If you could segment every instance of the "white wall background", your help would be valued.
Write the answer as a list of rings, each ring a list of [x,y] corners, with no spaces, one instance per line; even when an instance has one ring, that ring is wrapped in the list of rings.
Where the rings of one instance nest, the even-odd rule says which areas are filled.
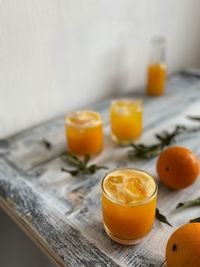
[[[88,0],[0,0],[0,137],[8,135],[34,124],[76,108],[95,102],[118,90],[133,90],[138,86],[145,85],[145,70],[149,55],[149,41],[155,35],[164,35],[168,44],[168,64],[170,73],[187,66],[200,66],[200,0]]]

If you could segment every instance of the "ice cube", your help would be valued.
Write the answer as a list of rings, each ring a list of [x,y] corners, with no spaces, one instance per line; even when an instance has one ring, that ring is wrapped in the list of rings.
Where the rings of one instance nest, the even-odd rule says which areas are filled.
[[[138,201],[144,199],[146,195],[146,192],[141,180],[138,178],[129,178],[129,179],[126,184],[124,192],[129,199],[129,201]]]
[[[125,203],[123,204],[127,203],[127,199],[124,194],[125,193],[119,192],[118,192],[117,196],[117,200],[118,200],[123,203]]]
[[[147,193],[145,189],[145,187],[143,183],[143,181],[138,178],[135,178],[135,187],[138,193],[142,194],[142,195],[146,196],[146,192]]]
[[[121,176],[110,176],[108,182],[115,184],[119,184],[123,182],[123,177]]]

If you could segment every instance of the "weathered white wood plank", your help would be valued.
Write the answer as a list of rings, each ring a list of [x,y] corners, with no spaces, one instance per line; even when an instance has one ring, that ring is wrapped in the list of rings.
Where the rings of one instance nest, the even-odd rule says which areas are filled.
[[[200,195],[200,180],[189,188],[178,192],[169,190],[159,183],[158,206],[167,216],[174,227],[169,227],[156,222],[152,231],[142,244],[135,246],[127,247],[116,244],[107,237],[103,228],[101,210],[101,193],[100,182],[105,173],[104,169],[91,176],[73,177],[61,171],[61,167],[67,166],[60,156],[66,149],[65,138],[63,124],[63,118],[59,118],[18,134],[8,139],[8,147],[4,146],[1,151],[0,174],[0,197],[9,207],[11,212],[23,220],[24,224],[41,241],[42,245],[47,248],[47,253],[52,255],[63,263],[72,266],[153,266],[158,267],[163,260],[166,241],[171,232],[178,226],[199,215],[199,209],[195,208],[185,211],[175,212],[174,208],[179,201],[183,201]],[[158,98],[151,98],[145,97],[139,92],[134,94],[135,97],[144,97],[144,132],[139,142],[151,143],[154,139],[153,133],[166,129],[171,130],[176,124],[197,125],[197,123],[189,121],[185,116],[189,114],[200,114],[200,79],[193,77],[186,77],[178,75],[171,78],[168,84],[168,90],[165,96]],[[156,177],[155,165],[156,159],[148,160],[129,160],[127,156],[128,147],[122,148],[112,143],[109,136],[109,116],[108,112],[109,100],[95,108],[102,114],[104,121],[105,149],[101,154],[93,158],[92,162],[107,166],[111,169],[116,167],[129,166],[145,170],[151,173]],[[177,144],[188,147],[200,156],[199,140],[200,134],[196,133],[178,139]],[[51,150],[47,150],[42,144],[43,137],[47,139],[53,144]]]

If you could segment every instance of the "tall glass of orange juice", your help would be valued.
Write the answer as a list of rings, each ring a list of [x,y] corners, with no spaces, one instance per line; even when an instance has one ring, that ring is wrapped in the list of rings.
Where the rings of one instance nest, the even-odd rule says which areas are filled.
[[[65,116],[65,128],[67,140],[68,147],[69,151],[75,154],[80,155],[91,155],[99,153],[102,149],[103,145],[103,132],[102,119],[100,114],[96,112],[92,111],[85,111],[81,111],[73,112]]]
[[[140,99],[133,100],[129,99],[118,99],[120,100],[115,100],[111,102],[110,112],[111,130],[111,136],[114,141],[120,144],[125,145],[130,143],[136,139],[141,135],[143,126],[143,109],[142,100]]]
[[[119,243],[129,245],[138,243],[151,231],[154,221],[156,206],[157,190],[157,186],[153,178],[145,172],[129,168],[125,169],[117,169],[112,171],[105,176],[102,182],[102,206],[104,227],[109,237],[113,240]]]

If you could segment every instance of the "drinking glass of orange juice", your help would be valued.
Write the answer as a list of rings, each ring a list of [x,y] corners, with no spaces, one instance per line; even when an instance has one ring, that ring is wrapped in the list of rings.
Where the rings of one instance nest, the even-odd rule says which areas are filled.
[[[142,100],[140,99],[133,100],[129,99],[118,99],[120,100],[115,100],[111,102],[110,112],[111,128],[111,136],[114,141],[120,144],[124,144],[125,145],[130,143],[136,139],[141,135],[143,126],[143,118],[142,120],[143,114],[143,109]]]
[[[151,231],[153,224],[155,215],[157,194],[157,184],[151,176],[145,172],[129,168],[125,169],[116,169],[107,174],[102,181],[102,206],[104,227],[109,237],[113,240],[119,243],[129,245],[138,243]]]
[[[102,149],[103,143],[103,132],[102,119],[100,114],[96,112],[92,111],[76,111],[78,112],[73,112],[65,116],[65,128],[68,146],[69,151],[75,154],[80,155],[90,155],[99,153]]]

